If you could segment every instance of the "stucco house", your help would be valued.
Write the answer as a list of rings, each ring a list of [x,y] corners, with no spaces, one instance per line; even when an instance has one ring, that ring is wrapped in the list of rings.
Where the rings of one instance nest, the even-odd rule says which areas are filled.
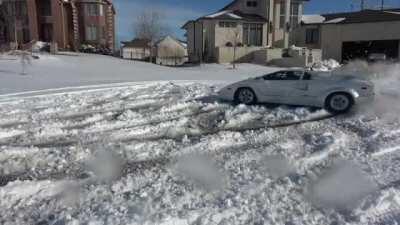
[[[304,3],[309,0],[235,0],[216,13],[203,16],[194,20],[189,21],[181,27],[186,30],[189,60],[194,62],[198,61],[217,62],[222,63],[236,61],[256,61],[265,62],[274,58],[282,58],[282,48],[288,48],[291,44],[295,43],[295,39],[292,35],[295,29],[300,23],[302,15]],[[236,59],[231,58],[235,49],[237,57]]]
[[[149,60],[151,55],[151,44],[150,40],[144,39],[140,39],[136,38],[131,41],[127,42],[121,42],[121,57],[125,59],[138,60]]]
[[[166,36],[159,41],[155,44],[156,58],[156,64],[162,65],[173,66],[177,66],[182,65],[186,62],[188,61],[188,57],[187,44],[171,36]]]
[[[399,59],[400,53],[400,9],[393,9],[373,10],[369,9],[363,11],[317,15],[307,15],[303,16],[301,24],[296,31],[296,45],[311,48],[318,48],[322,50],[322,57],[325,59],[334,59],[338,61],[346,61],[356,59],[365,59],[371,54],[381,53],[392,59]]]

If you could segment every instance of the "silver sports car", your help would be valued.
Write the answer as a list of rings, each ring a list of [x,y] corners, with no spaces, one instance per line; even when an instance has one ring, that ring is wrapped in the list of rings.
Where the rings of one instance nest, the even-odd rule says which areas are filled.
[[[323,72],[306,71],[296,70],[285,70],[276,72],[259,77],[253,78],[232,84],[224,88],[218,92],[220,98],[241,104],[272,103],[319,107],[324,108],[330,112],[335,114],[348,112],[354,105],[364,102],[372,101],[374,97],[374,86],[372,82],[353,76],[334,74]]]

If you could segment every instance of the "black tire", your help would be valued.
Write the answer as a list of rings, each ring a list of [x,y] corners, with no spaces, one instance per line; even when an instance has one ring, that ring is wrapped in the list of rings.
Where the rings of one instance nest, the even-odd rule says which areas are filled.
[[[257,97],[254,91],[250,88],[239,88],[235,93],[235,97],[234,99],[236,104],[242,104],[249,105],[256,104],[257,102]]]
[[[333,114],[341,114],[346,113],[350,111],[354,105],[354,101],[352,96],[350,94],[343,92],[338,92],[330,95],[326,98],[325,105],[325,109],[329,112]]]

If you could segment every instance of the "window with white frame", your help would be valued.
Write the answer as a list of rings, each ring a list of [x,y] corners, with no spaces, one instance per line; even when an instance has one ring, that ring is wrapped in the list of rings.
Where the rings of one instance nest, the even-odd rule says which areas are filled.
[[[263,32],[263,26],[262,24],[250,23],[244,23],[243,26],[243,44],[249,46],[262,46]]]
[[[299,23],[299,16],[300,4],[296,2],[292,2],[290,8],[290,28],[292,29],[297,27]],[[285,27],[285,20],[286,4],[285,2],[281,2],[280,7],[280,23],[279,27],[282,29],[286,28]]]
[[[93,3],[89,3],[91,4],[86,4],[86,11],[87,15],[92,16],[102,16],[103,12],[102,8],[103,9],[102,5]]]
[[[89,41],[93,41],[98,40],[98,31],[97,27],[93,25],[90,25],[86,27],[86,40]]]

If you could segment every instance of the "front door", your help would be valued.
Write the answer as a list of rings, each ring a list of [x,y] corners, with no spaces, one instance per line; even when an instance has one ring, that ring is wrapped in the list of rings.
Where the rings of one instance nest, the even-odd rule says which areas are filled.
[[[53,40],[53,25],[49,23],[45,23],[41,25],[41,41],[48,42],[52,42]]]

